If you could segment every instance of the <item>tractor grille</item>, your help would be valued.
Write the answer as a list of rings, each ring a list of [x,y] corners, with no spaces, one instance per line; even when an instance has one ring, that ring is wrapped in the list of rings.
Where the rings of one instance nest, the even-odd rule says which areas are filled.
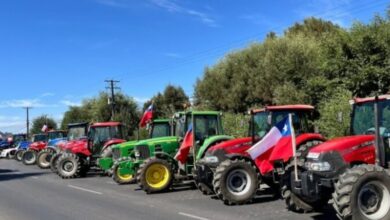
[[[139,153],[138,159],[139,158],[140,159],[146,159],[150,157],[150,151],[148,146],[142,145],[141,146],[137,146],[135,147],[135,151]]]
[[[120,157],[120,149],[119,148],[116,148],[112,149],[112,156],[114,160],[118,160]]]

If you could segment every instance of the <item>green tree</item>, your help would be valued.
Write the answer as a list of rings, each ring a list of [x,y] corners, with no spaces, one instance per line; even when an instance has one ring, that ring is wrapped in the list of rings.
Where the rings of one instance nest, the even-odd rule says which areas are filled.
[[[82,106],[81,107],[75,106],[70,106],[68,110],[64,113],[64,115],[63,119],[61,123],[61,129],[67,129],[68,124],[73,123],[77,123],[88,122],[92,121],[92,118],[90,114],[89,113],[88,109]]]
[[[154,116],[155,118],[164,117],[171,117],[175,112],[184,110],[185,106],[189,104],[189,99],[182,88],[183,87],[171,85],[167,85],[162,93],[159,92],[148,101],[144,103],[143,111],[145,111],[145,109],[149,107],[152,102],[154,103]]]
[[[53,129],[57,129],[57,125],[56,121],[52,118],[45,116],[47,115],[44,115],[37,117],[33,119],[32,123],[32,127],[30,131],[33,135],[34,134],[42,133],[42,129],[45,124],[47,125],[49,130]]]

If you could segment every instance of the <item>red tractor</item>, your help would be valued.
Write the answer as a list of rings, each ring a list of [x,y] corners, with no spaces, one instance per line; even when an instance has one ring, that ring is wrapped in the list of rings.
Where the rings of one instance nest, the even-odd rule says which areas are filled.
[[[65,151],[59,155],[56,164],[57,174],[63,178],[73,178],[83,176],[85,176],[91,167],[97,167],[97,158],[106,157],[112,153],[111,149],[113,145],[125,142],[124,136],[124,126],[118,122],[103,122],[101,123],[95,123],[90,126],[89,132],[87,140],[81,140],[71,143],[70,145],[64,146]]]
[[[282,106],[269,106],[263,109],[251,111],[251,116],[249,133],[249,137],[235,139],[223,142],[212,147],[206,152],[206,156],[198,163],[196,171],[197,172],[196,179],[198,187],[204,194],[210,194],[214,192],[226,204],[230,205],[246,203],[253,199],[260,187],[260,183],[265,183],[280,192],[278,185],[280,170],[290,159],[292,155],[288,157],[281,157],[280,152],[285,151],[287,146],[274,147],[267,151],[254,162],[246,151],[264,137],[273,126],[287,117],[290,113],[293,114],[293,123],[297,136],[296,142],[301,155],[303,157],[310,148],[324,141],[324,138],[319,134],[313,133],[309,133],[310,129],[308,123],[308,119],[314,109],[314,106],[304,105],[286,105]]]
[[[388,174],[382,167],[388,168],[390,155],[389,141],[390,133],[390,95],[384,95],[377,98],[357,98],[352,101],[353,108],[350,128],[351,136],[337,138],[323,143],[311,149],[304,160],[300,160],[297,168],[286,166],[286,177],[283,183],[282,193],[288,208],[294,211],[306,211],[319,210],[330,201],[336,210],[339,217],[343,219],[390,219],[390,178]],[[375,141],[375,134],[377,130],[380,137],[377,146],[381,146],[376,152]],[[374,166],[377,159],[382,166]]]
[[[52,130],[48,132],[46,133],[48,134],[43,134],[37,135],[42,137],[42,138],[32,143],[28,148],[23,154],[22,158],[22,162],[26,165],[32,165],[36,163],[38,153],[46,148],[48,144],[48,142],[55,141],[66,138],[67,134],[67,132],[66,131],[58,130]]]

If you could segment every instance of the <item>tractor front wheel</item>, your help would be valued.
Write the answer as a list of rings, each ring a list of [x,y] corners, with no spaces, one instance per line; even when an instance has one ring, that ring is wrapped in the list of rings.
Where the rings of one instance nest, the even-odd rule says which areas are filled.
[[[119,184],[128,184],[135,183],[136,180],[133,175],[129,174],[121,174],[119,169],[120,167],[120,163],[129,159],[126,156],[125,158],[121,158],[115,162],[112,168],[112,173],[113,171],[112,177],[115,182]]]
[[[60,153],[59,153],[52,155],[52,156],[50,160],[50,168],[53,173],[57,173],[58,172],[57,168],[57,164],[58,160],[62,154]]]
[[[359,220],[366,219],[371,220],[390,219],[390,172],[378,166],[372,165],[359,165],[348,170],[340,176],[338,182],[335,183],[335,191],[332,195],[333,199],[333,206],[341,219],[354,219]]]
[[[221,163],[217,168],[214,174],[213,184],[215,193],[225,204],[230,205],[237,205],[244,204],[251,201],[255,197],[256,193],[259,188],[261,181],[260,175],[255,166],[250,162],[243,159],[237,159],[233,160],[226,160]]]
[[[54,150],[49,148],[46,148],[39,152],[37,156],[37,165],[42,169],[48,169],[50,166],[51,157],[53,156],[54,152]]]
[[[139,185],[147,194],[159,192],[166,191],[171,187],[173,180],[173,173],[172,166],[165,160],[160,159],[156,158],[149,158],[142,164],[138,170],[137,177],[137,181]]]
[[[57,163],[57,167],[58,175],[64,179],[66,179],[75,178],[80,176],[81,166],[82,164],[80,159],[77,155],[70,153],[63,153],[58,159]]]
[[[36,151],[32,150],[27,150],[27,151],[23,153],[22,160],[23,164],[28,165],[32,165],[36,163],[37,153]]]
[[[15,154],[15,159],[18,161],[22,161],[24,152],[26,151],[24,150],[17,150]]]

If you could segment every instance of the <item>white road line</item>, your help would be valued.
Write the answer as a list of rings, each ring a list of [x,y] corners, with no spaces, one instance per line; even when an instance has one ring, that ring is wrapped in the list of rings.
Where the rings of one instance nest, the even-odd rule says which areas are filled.
[[[104,194],[103,193],[96,191],[95,191],[88,189],[72,185],[68,185],[68,187],[75,189],[78,189],[79,190],[88,192],[100,195]]]
[[[177,214],[184,216],[195,219],[202,220],[210,220],[206,218],[205,218],[190,214],[181,212],[180,212]]]

